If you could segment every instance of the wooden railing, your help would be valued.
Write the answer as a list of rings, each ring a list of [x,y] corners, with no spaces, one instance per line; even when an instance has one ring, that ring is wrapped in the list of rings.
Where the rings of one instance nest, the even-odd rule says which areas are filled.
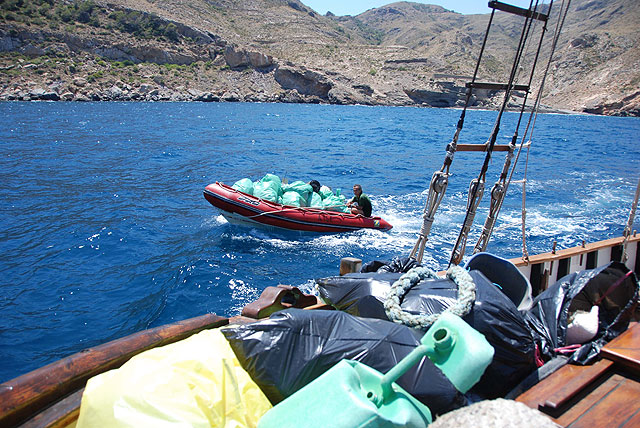
[[[212,314],[207,314],[195,318],[135,333],[129,336],[92,348],[87,349],[14,379],[0,384],[0,427],[11,427],[24,424],[28,426],[49,427],[65,426],[77,420],[82,392],[88,379],[96,375],[119,367],[132,357],[146,350],[178,341],[205,329],[218,327],[228,324],[228,319]]]
[[[582,270],[595,268],[606,264],[612,261],[622,261],[624,238],[618,237],[592,243],[585,243],[580,246],[558,250],[553,249],[549,252],[531,256],[528,261],[521,258],[510,259],[530,281],[535,295],[542,291],[562,277],[570,273]],[[628,268],[640,274],[640,260],[638,248],[640,241],[640,235],[635,234],[628,239],[626,252],[627,258],[624,262]]]

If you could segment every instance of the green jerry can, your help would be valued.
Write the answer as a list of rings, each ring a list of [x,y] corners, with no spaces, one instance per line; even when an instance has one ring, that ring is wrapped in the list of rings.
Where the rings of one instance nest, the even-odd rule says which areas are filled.
[[[422,338],[421,344],[384,375],[376,370],[356,361],[343,360],[315,380],[268,411],[259,421],[258,428],[307,427],[330,427],[343,428],[370,427],[427,427],[433,420],[429,409],[394,382],[426,355],[441,369],[459,391],[466,392],[478,381],[493,358],[494,350],[482,335],[456,315],[443,313]]]

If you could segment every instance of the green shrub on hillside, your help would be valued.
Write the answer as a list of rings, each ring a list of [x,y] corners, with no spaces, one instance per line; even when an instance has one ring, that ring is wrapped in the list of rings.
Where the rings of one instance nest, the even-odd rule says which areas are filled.
[[[103,77],[104,75],[105,74],[101,71],[96,72],[91,74],[87,77],[87,81],[91,83]]]
[[[128,59],[121,61],[117,61],[113,62],[113,66],[116,68],[130,67],[135,65],[136,64],[132,61]]]
[[[4,20],[20,22],[41,26],[45,24],[42,18],[46,18],[51,28],[57,27],[56,22],[62,22],[68,26],[64,27],[69,31],[77,24],[84,24],[99,28],[116,29],[140,38],[169,40],[175,42],[179,41],[181,37],[177,25],[167,21],[155,15],[132,10],[117,10],[107,15],[107,10],[90,0],[83,0],[68,2],[49,0],[0,0],[0,15]]]
[[[174,41],[179,41],[179,35],[176,24],[168,23],[165,20],[153,15],[147,14],[137,11],[126,11],[120,10],[111,13],[108,17],[114,22],[114,27],[123,32],[126,32],[142,38],[164,38]]]
[[[1,5],[0,7],[4,10],[13,11],[17,11],[21,10],[24,6],[24,0],[4,0]]]
[[[80,1],[67,4],[59,4],[55,10],[55,15],[64,22],[69,23],[80,23],[92,25],[96,27],[100,26],[99,15],[99,8],[91,1]]]

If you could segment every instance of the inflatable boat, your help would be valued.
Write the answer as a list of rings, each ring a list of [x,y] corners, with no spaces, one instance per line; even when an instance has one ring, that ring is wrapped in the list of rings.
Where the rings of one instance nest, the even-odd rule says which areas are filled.
[[[316,208],[287,206],[252,196],[222,183],[216,182],[207,186],[204,191],[204,196],[206,200],[221,211],[223,216],[231,223],[238,224],[265,226],[275,228],[309,232],[326,232],[331,233],[351,231],[362,229],[373,229],[388,230],[392,228],[391,224],[379,217],[368,217]]]

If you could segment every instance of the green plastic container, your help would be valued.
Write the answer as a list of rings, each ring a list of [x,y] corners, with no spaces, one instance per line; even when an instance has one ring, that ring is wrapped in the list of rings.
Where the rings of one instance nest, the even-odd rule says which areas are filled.
[[[325,428],[329,426],[337,428],[374,427],[426,427],[433,421],[429,409],[394,383],[385,399],[381,386],[382,373],[356,361],[343,360],[309,384],[267,412],[259,421],[258,428],[307,427]]]
[[[465,393],[478,382],[486,369],[493,359],[494,349],[482,334],[473,328],[458,316],[444,312],[421,339],[422,346],[427,348],[427,355],[438,368],[443,372],[459,391]],[[401,364],[416,351],[412,352],[398,364]]]
[[[259,422],[258,428],[293,427],[324,427],[329,426],[338,428],[371,427],[426,427],[432,420],[430,410],[394,382],[426,355],[435,363],[461,392],[466,392],[478,381],[493,358],[494,350],[482,335],[457,316],[444,312],[423,337],[420,344],[385,375],[359,362],[343,360],[312,382],[267,412]],[[298,414],[302,408],[309,417],[302,420],[291,416]]]

